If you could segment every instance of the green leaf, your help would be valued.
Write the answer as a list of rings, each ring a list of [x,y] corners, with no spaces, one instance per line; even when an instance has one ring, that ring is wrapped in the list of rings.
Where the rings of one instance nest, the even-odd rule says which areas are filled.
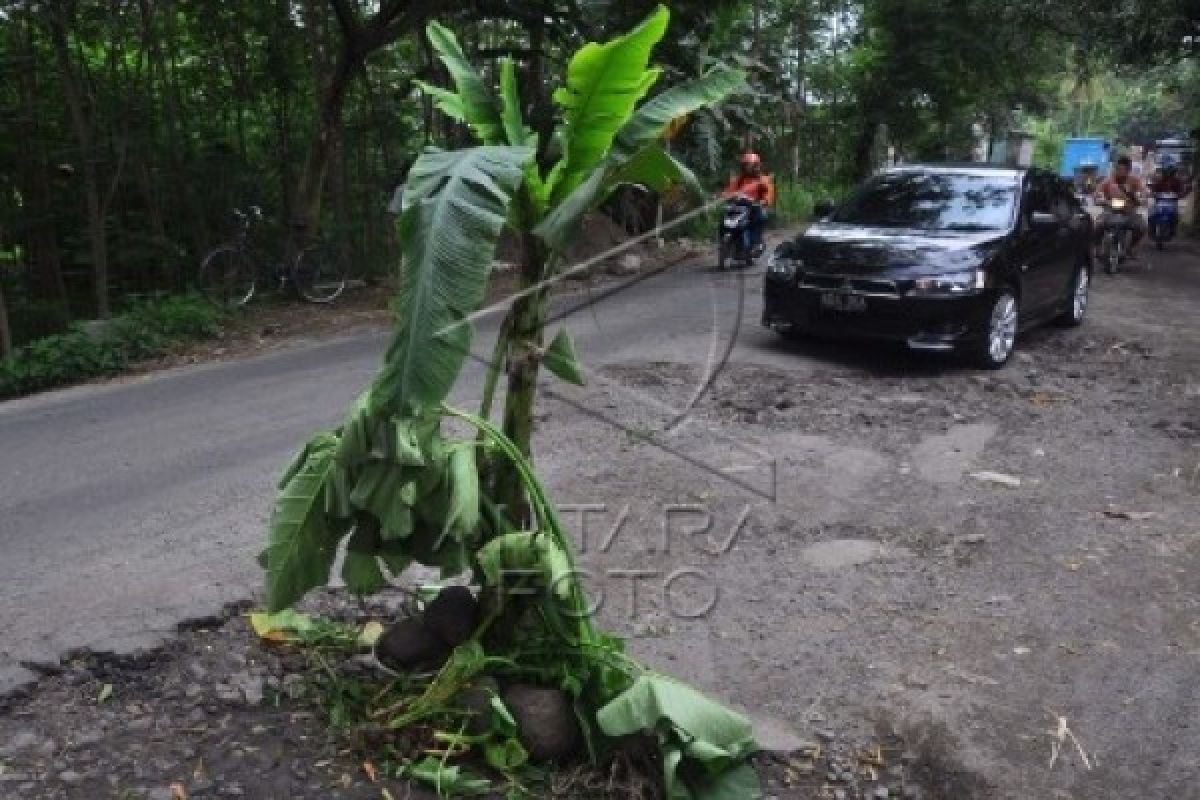
[[[476,552],[476,559],[487,583],[496,586],[504,586],[506,574],[518,576],[540,571],[543,584],[551,588],[560,599],[568,599],[574,578],[568,557],[553,539],[543,534],[528,532],[515,532],[493,537]]]
[[[428,756],[422,760],[411,765],[408,769],[408,774],[414,779],[433,787],[440,797],[447,797],[459,795],[474,796],[489,794],[493,789],[489,781],[475,775],[462,767],[449,765],[437,758]]]
[[[488,743],[485,747],[485,759],[490,766],[501,772],[509,772],[522,766],[528,761],[528,753],[516,738],[507,738],[502,741]]]
[[[459,444],[450,452],[448,468],[450,479],[450,501],[445,523],[446,530],[455,532],[460,539],[468,539],[474,537],[480,525],[480,488],[475,453],[476,443],[472,441]]]
[[[339,440],[338,436],[327,431],[322,431],[312,436],[305,445],[296,455],[285,469],[278,483],[277,488],[281,489],[285,487],[306,462],[310,454],[334,448],[338,445]]]
[[[745,73],[719,65],[699,78],[669,89],[654,97],[635,112],[615,135],[604,160],[547,214],[535,229],[535,233],[553,250],[561,253],[576,234],[584,215],[598,205],[613,190],[623,183],[642,183],[660,192],[672,184],[681,183],[697,191],[701,189],[691,172],[662,149],[661,138],[666,126],[674,119],[716,102],[745,85]]]
[[[507,141],[510,145],[536,147],[537,139],[536,135],[524,122],[517,82],[514,61],[506,56],[499,61],[500,79],[501,119]]]
[[[602,161],[619,129],[629,118],[637,103],[657,80],[661,71],[647,68],[652,50],[665,33],[670,14],[664,6],[660,6],[635,28],[605,43],[589,43],[575,53],[568,66],[565,86],[555,91],[553,98],[563,112],[562,140],[563,156],[547,180],[552,204],[571,193],[589,172]]]
[[[417,160],[408,175],[400,224],[405,263],[396,309],[400,323],[386,356],[385,366],[370,392],[373,412],[410,413],[436,409],[449,393],[470,346],[471,330],[462,320],[482,302],[497,240],[504,225],[511,198],[521,183],[525,166],[533,157],[531,148],[479,147],[453,152],[426,151]]]
[[[381,570],[378,559],[374,553],[359,552],[352,550],[347,550],[343,563],[342,572],[342,578],[351,593],[360,596],[365,596],[374,594],[390,584]]]
[[[456,121],[466,123],[466,114],[462,97],[456,92],[418,80],[412,82],[425,94],[429,95],[434,100],[434,106],[447,116]]]
[[[327,584],[342,531],[332,526],[324,513],[325,488],[335,468],[332,448],[327,448],[311,454],[278,496],[269,526],[267,560],[267,602],[269,611],[276,612],[291,606],[310,590]]]
[[[467,124],[480,142],[486,145],[502,144],[504,140],[504,129],[501,123],[498,105],[495,95],[484,83],[479,74],[469,62],[453,32],[435,21],[429,23],[426,30],[430,43],[447,69],[457,89],[458,107],[462,114],[456,117]],[[514,146],[523,143],[513,141]]]
[[[547,370],[562,380],[580,387],[586,383],[570,332],[565,327],[560,329],[545,352],[543,362]]]
[[[761,797],[757,776],[744,760],[757,749],[750,724],[746,719],[685,684],[662,675],[642,675],[624,692],[613,699],[597,712],[596,721],[603,733],[610,737],[621,737],[636,733],[659,734],[663,742],[664,777],[669,797],[690,800],[732,800]]]
[[[746,73],[742,70],[734,69],[724,65],[716,65],[700,77],[665,90],[642,105],[629,119],[615,135],[611,152],[615,159],[629,159],[645,146],[661,139],[668,125],[678,118],[719,102],[731,94],[746,89]]]

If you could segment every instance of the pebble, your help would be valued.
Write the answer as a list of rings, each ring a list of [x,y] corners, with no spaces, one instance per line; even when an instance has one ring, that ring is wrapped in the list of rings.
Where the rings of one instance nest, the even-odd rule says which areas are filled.
[[[835,734],[832,730],[826,729],[816,729],[814,732],[817,737],[824,741],[830,741],[835,738]]]
[[[68,769],[63,771],[58,774],[58,780],[65,784],[74,785],[83,781],[83,776],[79,773],[73,770]]]
[[[890,793],[889,789],[886,787],[879,787],[874,792],[872,796],[876,800],[888,800]]]
[[[39,745],[42,741],[38,735],[30,731],[22,731],[15,734],[2,746],[0,746],[0,757],[7,757],[21,753],[32,749]]]

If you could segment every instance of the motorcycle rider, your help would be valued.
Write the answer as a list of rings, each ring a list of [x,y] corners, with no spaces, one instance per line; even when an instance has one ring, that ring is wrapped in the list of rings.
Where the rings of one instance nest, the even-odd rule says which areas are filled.
[[[1133,230],[1133,238],[1127,258],[1132,261],[1137,261],[1137,247],[1148,231],[1147,219],[1137,211],[1147,195],[1146,185],[1140,178],[1132,174],[1132,160],[1127,156],[1122,156],[1117,160],[1113,175],[1102,182],[1097,189],[1097,199],[1102,205],[1115,198],[1124,198],[1130,207],[1126,215]],[[1098,238],[1108,226],[1112,224],[1116,216],[1107,206],[1102,213],[1096,227]]]
[[[752,251],[756,257],[764,250],[763,238],[766,218],[766,209],[774,203],[775,193],[771,178],[763,172],[761,157],[755,152],[746,152],[739,157],[739,172],[732,177],[720,196],[727,198],[744,197],[752,203],[749,218],[750,226],[749,230]]]
[[[1190,188],[1178,174],[1178,170],[1175,164],[1168,164],[1158,171],[1150,186],[1151,192],[1155,194],[1170,193],[1177,195],[1181,200],[1190,192]]]

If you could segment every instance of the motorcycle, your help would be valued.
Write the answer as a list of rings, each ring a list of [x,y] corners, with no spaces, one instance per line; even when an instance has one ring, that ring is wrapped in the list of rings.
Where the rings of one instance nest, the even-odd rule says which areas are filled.
[[[1107,274],[1116,274],[1121,263],[1126,257],[1132,245],[1134,230],[1132,216],[1136,211],[1130,201],[1124,198],[1115,197],[1105,202],[1105,207],[1109,214],[1108,224],[1103,231],[1098,254]]]
[[[752,214],[756,204],[748,198],[741,196],[731,199],[727,204],[721,219],[718,235],[718,253],[717,266],[718,270],[725,270],[728,265],[736,269],[739,265],[746,268],[753,266],[755,259],[762,253],[762,246],[755,247],[751,246],[751,236]]]
[[[1165,243],[1174,237],[1178,226],[1179,218],[1179,198],[1176,193],[1155,193],[1148,221],[1148,226],[1150,234],[1159,250],[1164,249]]]

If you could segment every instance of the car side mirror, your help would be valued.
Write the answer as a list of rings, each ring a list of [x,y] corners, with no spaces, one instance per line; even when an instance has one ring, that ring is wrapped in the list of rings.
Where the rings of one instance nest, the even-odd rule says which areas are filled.
[[[823,200],[816,203],[813,208],[813,216],[818,219],[823,219],[831,215],[835,209],[833,202],[828,200]]]
[[[1030,217],[1030,224],[1033,229],[1038,230],[1047,230],[1056,229],[1059,225],[1059,220],[1053,213],[1034,211]]]

